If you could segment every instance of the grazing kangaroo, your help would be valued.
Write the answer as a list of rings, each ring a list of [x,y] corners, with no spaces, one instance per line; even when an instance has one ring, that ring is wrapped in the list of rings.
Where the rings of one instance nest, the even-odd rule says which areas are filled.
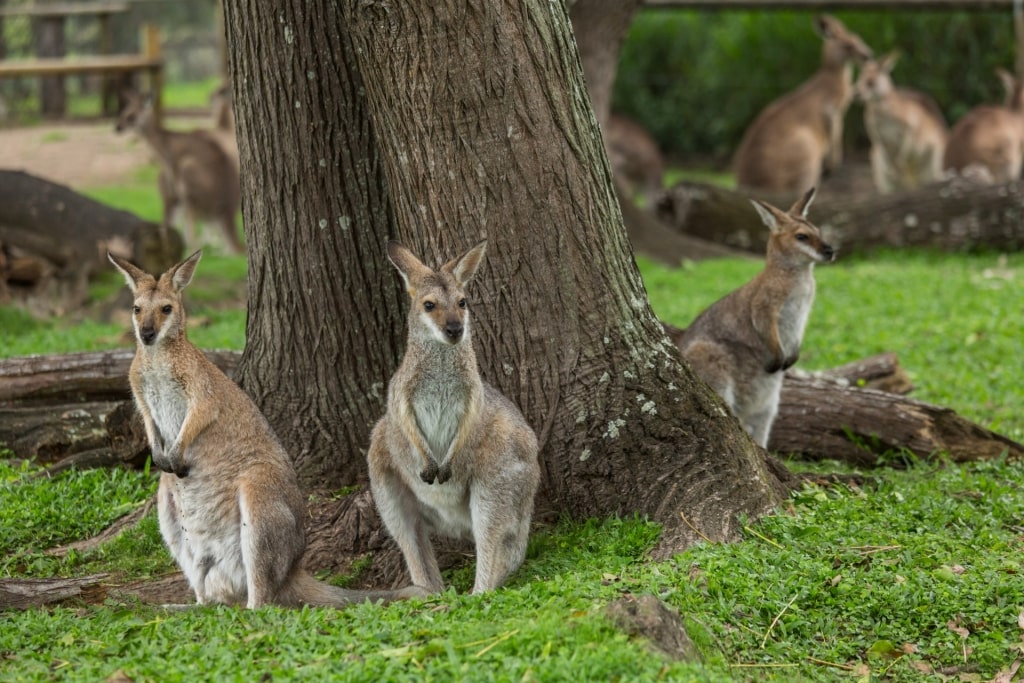
[[[653,204],[654,195],[663,189],[664,161],[657,144],[646,130],[638,123],[624,116],[611,114],[603,132],[609,160],[613,171],[628,192],[633,196],[639,191],[644,192],[647,204]]]
[[[257,608],[264,605],[299,606],[303,604],[338,607],[363,600],[390,600],[427,594],[415,586],[400,591],[366,592],[345,590],[317,581],[300,566],[305,547],[305,502],[289,457],[253,401],[187,339],[182,291],[191,280],[202,252],[197,252],[157,278],[116,256],[107,256],[122,273],[134,295],[133,324],[138,347],[129,373],[130,385],[151,446],[153,464],[162,471],[158,491],[158,520],[163,538],[187,578],[200,604],[219,603]]]
[[[184,132],[166,130],[156,120],[152,99],[130,91],[124,95],[126,103],[119,116],[116,126],[118,132],[133,128],[151,148],[157,157],[160,167],[158,182],[164,208],[163,225],[170,226],[178,208],[185,208],[185,241],[192,246],[196,244],[196,220],[214,220],[221,228],[228,250],[234,253],[243,253],[243,247],[237,233],[236,214],[240,205],[240,187],[237,167],[209,132],[201,130]]]
[[[474,593],[481,593],[498,587],[524,560],[534,499],[540,479],[537,437],[514,404],[481,379],[470,337],[469,311],[464,290],[484,258],[485,241],[435,271],[423,264],[409,249],[392,240],[387,247],[387,255],[404,280],[412,302],[409,314],[407,347],[402,362],[390,381],[386,413],[373,429],[368,455],[371,489],[383,522],[403,552],[413,583],[436,593],[444,588],[430,534],[474,539],[477,554]]]
[[[944,178],[942,161],[949,132],[944,118],[936,102],[926,94],[906,88],[895,88],[890,75],[899,57],[899,52],[892,51],[877,61],[868,61],[862,67],[856,85],[857,94],[865,105],[864,115],[865,125],[872,144],[870,156],[876,188],[883,193],[913,189]]]
[[[815,25],[823,40],[822,64],[816,73],[798,88],[769,104],[746,130],[734,158],[734,165],[738,186],[743,189],[796,193],[802,194],[819,183],[823,168],[830,171],[838,167],[842,160],[843,120],[853,95],[852,80],[852,63],[864,61],[872,56],[871,48],[834,17],[824,15],[817,18]]]
[[[213,128],[208,132],[216,141],[234,165],[236,173],[240,173],[240,164],[235,125],[235,121],[230,84],[225,82],[212,92],[209,98],[212,110]]]
[[[751,201],[770,231],[765,269],[751,281],[705,309],[684,332],[679,341],[679,349],[696,374],[706,381],[724,400],[756,443],[766,448],[771,427],[776,415],[784,371],[797,361],[804,332],[815,294],[814,263],[833,261],[836,252],[823,239],[818,228],[805,219],[815,193],[813,187],[786,212],[760,201]]]
[[[1003,70],[999,70],[999,75],[1009,94],[1006,105],[981,105],[971,110],[955,124],[950,134],[944,157],[944,168],[960,173],[971,172],[973,168],[981,168],[988,172],[975,173],[976,177],[990,179],[992,183],[1005,183],[1019,178],[1024,164],[1024,81]]]

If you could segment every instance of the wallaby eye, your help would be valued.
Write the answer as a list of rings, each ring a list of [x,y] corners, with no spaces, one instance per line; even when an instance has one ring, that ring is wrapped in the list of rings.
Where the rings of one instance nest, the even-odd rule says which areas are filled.
[[[141,312],[141,310],[140,306],[136,305],[134,305],[133,308],[133,313],[137,314]]]
[[[805,242],[808,241],[808,236],[805,234],[801,233],[797,233],[796,235],[796,239],[801,242]]]
[[[465,298],[463,298],[458,302],[458,306],[464,310],[467,306],[467,302]]]
[[[171,305],[166,305],[162,307],[162,312],[165,314],[170,314],[173,310]]]
[[[436,306],[435,302],[427,301],[423,304],[425,311],[429,312],[433,310]]]

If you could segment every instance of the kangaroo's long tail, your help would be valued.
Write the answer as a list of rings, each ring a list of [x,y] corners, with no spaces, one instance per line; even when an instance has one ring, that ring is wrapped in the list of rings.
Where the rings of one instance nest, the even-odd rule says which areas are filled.
[[[291,589],[295,602],[312,606],[343,607],[356,603],[369,601],[374,602],[381,601],[385,603],[415,597],[425,597],[429,594],[427,590],[415,585],[395,590],[382,590],[370,591],[345,589],[327,584],[316,579],[305,571],[297,573]]]

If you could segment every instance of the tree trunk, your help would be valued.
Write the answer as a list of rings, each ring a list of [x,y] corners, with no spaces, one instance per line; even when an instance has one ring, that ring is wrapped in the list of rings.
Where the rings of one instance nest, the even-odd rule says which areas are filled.
[[[847,199],[838,195],[820,196],[811,207],[809,218],[825,231],[832,245],[846,250],[867,251],[881,247],[929,247],[953,252],[979,248],[1016,250],[1024,246],[1024,180],[1001,185],[980,185],[960,178],[908,192],[873,196],[862,199]],[[681,233],[760,254],[764,253],[768,232],[750,204],[746,195],[714,186],[688,182],[675,185],[658,201],[656,212],[662,221]],[[759,196],[777,205],[788,206],[793,197]]]
[[[326,0],[227,0],[224,4],[238,132],[249,265],[247,343],[239,373],[240,383],[257,402],[293,457],[303,486],[338,486],[366,481],[365,451],[373,423],[384,411],[386,385],[399,360],[404,328],[400,302],[405,295],[383,252],[387,239],[394,234],[388,196],[348,34],[337,3]]]
[[[777,504],[785,492],[757,449],[708,389],[690,373],[649,308],[622,224],[604,153],[564,8],[560,4],[487,2],[469,7],[452,0],[421,5],[385,5],[347,0],[341,4],[352,39],[397,216],[397,237],[437,264],[485,236],[489,239],[487,264],[473,289],[475,338],[484,375],[521,407],[540,437],[545,496],[555,508],[579,516],[644,513],[665,524],[662,549],[669,553],[698,536],[680,517],[716,540],[734,537],[739,515],[755,516]]]

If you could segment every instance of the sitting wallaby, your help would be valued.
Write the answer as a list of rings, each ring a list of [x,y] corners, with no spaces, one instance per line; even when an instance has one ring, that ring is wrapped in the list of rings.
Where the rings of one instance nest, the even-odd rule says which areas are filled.
[[[226,248],[233,253],[242,253],[244,249],[237,232],[236,215],[240,205],[240,184],[237,166],[209,131],[197,130],[184,132],[167,130],[156,119],[152,98],[133,92],[125,92],[125,103],[115,127],[117,131],[132,129],[153,149],[160,166],[158,184],[164,206],[163,225],[170,226],[178,209],[183,207],[185,215],[185,239],[187,244],[196,245],[196,220],[208,220],[217,222],[226,241]]]
[[[1004,69],[997,71],[1008,93],[1006,105],[984,105],[974,108],[956,123],[951,131],[944,158],[944,169],[962,173],[966,172],[994,183],[1005,183],[1020,178],[1024,160],[1024,80],[1015,77]],[[983,169],[979,174],[974,168]]]
[[[722,298],[702,312],[685,331],[679,341],[679,349],[694,371],[720,395],[756,443],[766,448],[771,427],[776,415],[784,371],[797,361],[804,332],[815,294],[814,263],[833,261],[836,252],[823,239],[818,228],[805,219],[816,192],[813,187],[785,213],[764,202],[752,200],[753,205],[770,231],[765,269],[750,282]]]
[[[862,66],[856,85],[857,94],[865,105],[864,114],[865,126],[872,143],[870,157],[876,188],[883,193],[911,190],[943,178],[942,161],[949,132],[944,118],[937,104],[930,96],[915,90],[894,87],[890,74],[899,57],[899,52],[892,51],[877,61],[869,61]]]
[[[663,188],[664,161],[657,144],[648,131],[635,121],[627,117],[611,113],[603,131],[604,141],[612,171],[628,193],[633,196],[642,191],[647,205],[652,205],[656,196]]]
[[[534,500],[540,477],[537,437],[514,404],[481,379],[470,337],[469,311],[464,290],[484,258],[485,241],[435,271],[423,264],[410,250],[393,240],[387,247],[387,255],[404,280],[411,299],[407,345],[402,362],[390,381],[386,413],[373,429],[368,456],[371,490],[383,521],[403,553],[414,584],[436,593],[444,588],[430,534],[474,539],[477,554],[474,593],[489,591],[499,586],[524,560]]]
[[[156,279],[120,257],[107,255],[123,274],[134,296],[133,325],[138,345],[129,376],[133,396],[142,417],[154,465],[162,471],[158,491],[158,516],[162,537],[187,578],[199,603],[243,604],[252,609],[265,605],[298,606],[303,604],[340,607],[357,601],[397,599],[427,594],[417,586],[398,591],[368,592],[344,590],[318,581],[300,566],[305,547],[305,501],[289,456],[252,400],[187,339],[182,291],[191,280],[202,252],[197,252]]]
[[[823,39],[822,63],[817,72],[797,89],[779,98],[767,106],[746,130],[735,155],[734,163],[738,187],[748,189],[780,192],[803,193],[819,183],[823,169],[832,171],[841,164],[844,117],[853,95],[852,82],[852,63],[862,62],[872,56],[871,48],[834,17],[823,15],[816,19],[815,27]]]

